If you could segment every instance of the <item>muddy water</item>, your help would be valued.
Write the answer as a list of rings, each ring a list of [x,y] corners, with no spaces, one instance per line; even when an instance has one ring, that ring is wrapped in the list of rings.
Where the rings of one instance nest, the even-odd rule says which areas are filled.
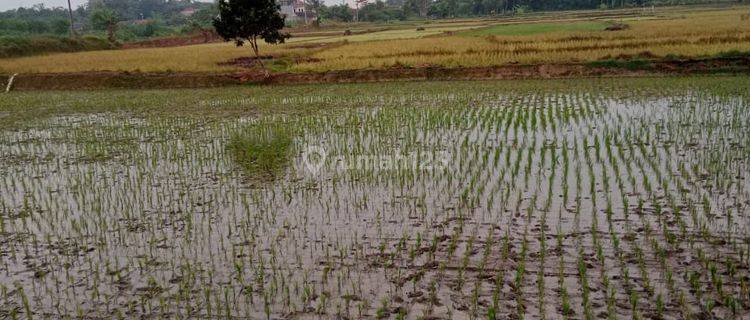
[[[76,115],[38,120],[0,134],[0,214],[1,316],[21,316],[30,310],[38,317],[132,317],[367,318],[383,317],[430,318],[562,318],[610,317],[681,318],[711,314],[723,318],[746,313],[748,300],[748,155],[750,114],[743,98],[689,90],[682,95],[632,98],[583,93],[497,95],[452,102],[450,107],[433,107],[430,101],[404,107],[378,103],[336,114],[258,119],[137,118],[121,114]],[[303,129],[293,146],[294,157],[282,178],[261,183],[242,173],[224,149],[230,136],[246,126],[269,126],[280,122]],[[310,150],[318,150],[320,161],[310,159]]]

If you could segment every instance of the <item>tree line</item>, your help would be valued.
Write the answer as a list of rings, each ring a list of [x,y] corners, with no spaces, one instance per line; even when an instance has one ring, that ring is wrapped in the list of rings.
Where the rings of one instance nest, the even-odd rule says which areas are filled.
[[[212,19],[218,12],[213,3],[195,2],[188,0],[91,0],[86,4],[73,9],[73,22],[76,30],[82,34],[99,34],[122,40],[130,40],[192,32],[202,28],[210,28]],[[47,7],[42,4],[38,4],[28,8],[19,8],[0,12],[0,35],[5,37],[42,35],[55,36],[68,35],[70,28],[70,18],[67,8],[57,7]],[[182,14],[185,9],[195,10],[190,14]]]
[[[389,21],[422,18],[442,18],[471,17],[497,15],[523,14],[535,11],[547,11],[593,9],[628,8],[651,6],[702,4],[725,2],[741,2],[742,0],[599,0],[377,0],[364,3],[356,11],[344,4],[328,6],[320,5],[318,0],[311,0],[307,3],[311,9],[315,9],[323,19],[339,21],[354,21],[356,13],[360,21]]]
[[[375,22],[414,19],[427,19],[521,14],[536,11],[618,8],[724,2],[733,2],[742,0],[368,0],[358,0],[356,9],[345,4],[327,5],[321,0],[305,0],[308,10],[315,11],[320,21],[332,21],[349,22],[357,20]],[[219,14],[217,4],[182,0],[90,0],[87,4],[73,9],[73,19],[76,29],[84,33],[106,35],[109,39],[129,40],[194,32],[212,29],[212,19]],[[52,8],[40,4],[27,8],[21,8],[0,12],[0,32],[3,36],[26,35],[65,35],[70,28],[67,8]],[[196,11],[186,16],[182,11],[189,8]]]

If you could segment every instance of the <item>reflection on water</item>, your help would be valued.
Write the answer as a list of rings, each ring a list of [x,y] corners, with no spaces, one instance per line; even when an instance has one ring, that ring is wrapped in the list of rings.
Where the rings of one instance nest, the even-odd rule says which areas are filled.
[[[470,100],[447,95],[454,107],[430,107],[431,100],[409,98],[413,106],[394,106],[388,101],[362,99],[358,108],[336,114],[213,121],[184,117],[145,119],[119,114],[99,114],[56,117],[31,123],[22,130],[0,132],[0,250],[1,316],[21,315],[28,308],[38,315],[151,317],[246,316],[254,318],[335,315],[351,318],[404,314],[411,318],[430,315],[448,318],[486,317],[487,313],[554,317],[562,312],[630,317],[636,309],[643,317],[662,312],[676,316],[702,312],[706,301],[722,301],[711,311],[726,316],[732,312],[734,298],[746,304],[748,175],[749,115],[745,99],[690,91],[682,96],[627,98],[580,93],[473,96]],[[265,126],[282,121],[304,130],[295,141],[295,156],[284,177],[264,184],[248,183],[224,149],[229,136],[244,126]],[[340,163],[370,157],[389,159],[404,155],[422,160],[441,155],[441,166],[344,166]],[[326,151],[319,170],[305,173],[304,151],[312,146]]]

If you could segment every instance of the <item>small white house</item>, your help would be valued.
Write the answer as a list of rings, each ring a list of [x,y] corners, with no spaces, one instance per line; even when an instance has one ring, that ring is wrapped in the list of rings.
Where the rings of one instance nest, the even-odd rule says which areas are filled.
[[[288,22],[295,23],[302,23],[306,24],[314,20],[316,16],[314,12],[307,10],[304,0],[279,0],[280,10],[281,14],[285,15]]]

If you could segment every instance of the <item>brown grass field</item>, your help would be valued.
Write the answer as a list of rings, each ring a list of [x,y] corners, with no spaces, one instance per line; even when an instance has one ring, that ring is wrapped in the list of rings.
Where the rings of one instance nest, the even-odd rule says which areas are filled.
[[[261,54],[274,58],[269,64],[271,71],[304,72],[434,66],[445,67],[479,67],[515,64],[538,64],[584,62],[615,58],[625,58],[638,55],[654,59],[662,57],[704,57],[730,51],[750,51],[750,6],[733,6],[721,8],[656,8],[623,10],[566,12],[555,14],[545,13],[513,18],[413,22],[388,25],[365,24],[343,25],[294,33],[295,37],[283,45],[262,45]],[[249,48],[238,48],[230,43],[211,43],[191,46],[67,53],[0,60],[0,73],[51,73],[105,71],[150,72],[234,72],[247,70],[248,65],[232,64],[232,60],[251,56]],[[604,31],[605,27],[614,23],[626,23],[630,29],[618,31]],[[343,36],[344,29],[351,29],[354,35]],[[425,29],[417,32],[417,26]]]

